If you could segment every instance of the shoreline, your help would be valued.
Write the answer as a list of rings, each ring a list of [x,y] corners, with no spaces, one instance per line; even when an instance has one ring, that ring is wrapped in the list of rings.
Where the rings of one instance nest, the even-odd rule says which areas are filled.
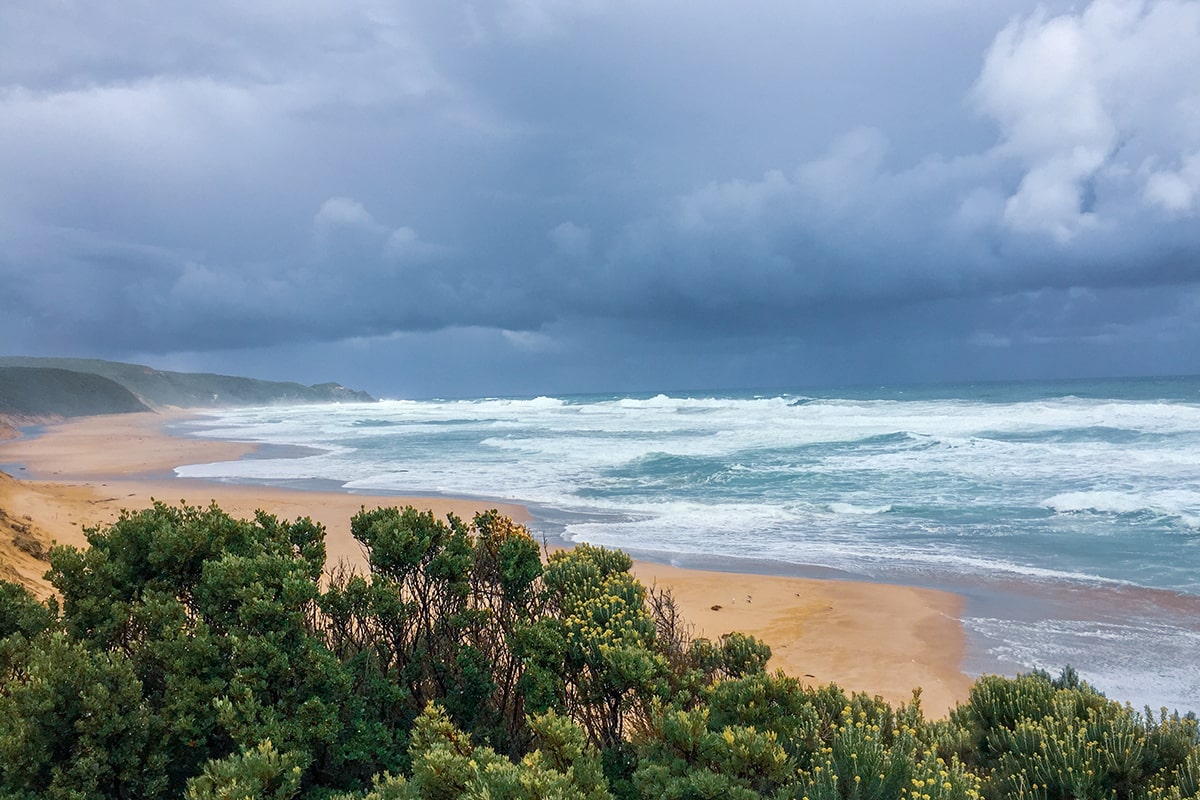
[[[913,688],[922,688],[922,706],[931,718],[941,717],[966,698],[971,681],[963,671],[967,650],[963,619],[967,598],[948,591],[854,580],[786,576],[683,568],[648,560],[635,560],[634,573],[646,586],[669,587],[696,636],[714,638],[734,630],[754,635],[772,647],[771,667],[812,684],[835,682],[848,691],[865,691],[895,703],[910,701]],[[0,441],[0,465],[16,465],[12,477],[0,476],[0,508],[40,540],[85,547],[83,528],[111,523],[123,508],[145,508],[153,499],[202,505],[215,501],[232,516],[251,516],[258,508],[285,518],[308,516],[325,525],[328,562],[363,565],[361,550],[349,533],[349,518],[363,506],[412,505],[440,516],[451,512],[468,519],[477,511],[493,507],[527,525],[535,518],[525,506],[479,498],[361,494],[335,490],[206,481],[176,477],[172,470],[184,464],[253,458],[262,449],[255,443],[191,438],[168,430],[172,423],[195,417],[194,411],[176,410],[72,419],[40,428],[37,435]],[[46,567],[34,554],[9,544],[5,535],[0,542],[0,575],[49,592],[40,576]]]

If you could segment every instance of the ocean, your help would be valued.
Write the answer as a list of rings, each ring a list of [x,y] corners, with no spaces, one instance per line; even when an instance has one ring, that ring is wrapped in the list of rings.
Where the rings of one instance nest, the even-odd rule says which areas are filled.
[[[952,590],[965,596],[969,675],[1072,667],[1112,698],[1142,706],[1200,711],[1200,377],[804,390],[792,393],[716,392],[412,401],[222,410],[181,424],[188,435],[289,446],[289,453],[267,447],[260,458],[179,467],[180,476],[313,487],[333,482],[350,492],[451,495],[521,502],[535,515],[534,532],[552,541],[589,542],[684,566],[878,581]]]

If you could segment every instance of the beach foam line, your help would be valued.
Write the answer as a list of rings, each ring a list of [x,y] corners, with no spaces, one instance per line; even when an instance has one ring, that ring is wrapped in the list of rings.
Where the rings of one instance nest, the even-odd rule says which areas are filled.
[[[773,665],[812,683],[835,681],[848,689],[878,694],[892,702],[907,702],[914,687],[923,688],[924,706],[931,716],[942,716],[954,703],[965,700],[969,681],[960,668],[965,651],[964,631],[958,620],[964,600],[952,593],[882,584],[775,577],[742,573],[683,570],[640,560],[635,572],[646,585],[670,586],[699,633],[714,637],[736,629],[761,638],[774,648]],[[55,481],[11,482],[19,493],[0,496],[4,508],[33,508],[38,523],[60,542],[84,546],[83,527],[109,525],[123,509],[145,508],[153,498],[206,505],[213,500],[233,516],[251,518],[258,508],[285,518],[308,516],[325,526],[329,564],[363,565],[363,552],[349,532],[349,519],[363,506],[408,504],[470,518],[475,511],[500,504],[450,498],[366,495],[211,482],[168,477],[154,479],[129,477],[176,466],[201,453],[210,459],[214,453],[253,452],[253,443],[199,441],[163,431],[163,417],[144,414],[138,418],[93,418],[49,427],[38,438],[0,445],[0,460],[17,460],[5,447],[16,443],[22,459],[38,465],[39,474],[54,475]],[[529,520],[528,510],[516,504],[499,508],[519,521]]]

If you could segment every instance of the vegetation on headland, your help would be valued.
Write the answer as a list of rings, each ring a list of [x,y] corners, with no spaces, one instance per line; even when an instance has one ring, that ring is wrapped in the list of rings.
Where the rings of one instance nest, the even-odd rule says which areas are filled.
[[[88,534],[88,550],[57,547],[48,556],[57,599],[41,603],[16,584],[0,583],[0,798],[481,798],[734,798],[1200,798],[1200,748],[1194,716],[1140,714],[1097,693],[1071,674],[981,678],[949,720],[926,721],[917,700],[899,707],[833,686],[810,688],[766,668],[768,647],[734,632],[716,641],[691,638],[669,595],[639,585],[624,553],[586,546],[541,557],[540,548],[523,528],[494,512],[443,521],[410,508],[362,511],[350,525],[369,560],[367,575],[326,567],[324,530],[307,518],[289,522],[261,513],[252,521],[232,519],[219,508],[155,505]]]
[[[101,378],[123,387],[139,401],[153,409],[172,407],[189,408],[336,402],[372,402],[373,398],[365,392],[349,389],[336,383],[326,383],[309,386],[293,382],[281,382],[203,373],[190,373],[159,370],[147,366],[95,359],[0,356],[0,414],[35,416],[78,416],[113,412],[91,404],[93,389],[81,383],[86,379]],[[29,384],[29,372],[21,380],[11,381],[4,371],[15,368],[73,374],[73,378],[55,377],[42,379],[53,383],[42,393],[35,384]],[[9,391],[23,391],[25,400],[20,411],[5,408],[6,383]],[[47,405],[69,402],[86,409],[75,413],[52,410]]]
[[[73,417],[81,416],[148,411],[148,407],[125,387],[103,376],[61,369],[12,366],[0,366],[0,414],[17,418]]]

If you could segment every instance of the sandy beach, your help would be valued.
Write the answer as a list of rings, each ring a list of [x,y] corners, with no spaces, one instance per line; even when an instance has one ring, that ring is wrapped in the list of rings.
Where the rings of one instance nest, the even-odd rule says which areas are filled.
[[[378,496],[192,481],[172,477],[172,469],[178,465],[244,458],[254,452],[255,444],[191,439],[169,435],[164,429],[173,414],[143,413],[77,419],[48,426],[35,435],[0,441],[0,463],[9,475],[0,474],[0,578],[22,582],[41,595],[46,595],[44,552],[51,542],[85,546],[84,528],[111,523],[123,509],[142,509],[153,500],[207,504],[213,500],[234,516],[250,516],[259,508],[285,518],[308,516],[326,526],[329,562],[363,563],[361,551],[349,532],[349,519],[362,507],[409,504],[442,515],[452,512],[468,518],[481,509],[495,507],[519,521],[530,521],[529,511],[518,505],[438,497]],[[939,717],[967,696],[970,680],[961,672],[966,640],[960,621],[964,600],[953,593],[883,584],[688,570],[650,562],[637,562],[635,572],[645,584],[669,588],[698,635],[715,638],[734,629],[753,634],[773,647],[772,666],[811,683],[835,682],[849,690],[877,694],[893,702],[909,701],[913,687],[922,687],[922,704],[928,716]]]

